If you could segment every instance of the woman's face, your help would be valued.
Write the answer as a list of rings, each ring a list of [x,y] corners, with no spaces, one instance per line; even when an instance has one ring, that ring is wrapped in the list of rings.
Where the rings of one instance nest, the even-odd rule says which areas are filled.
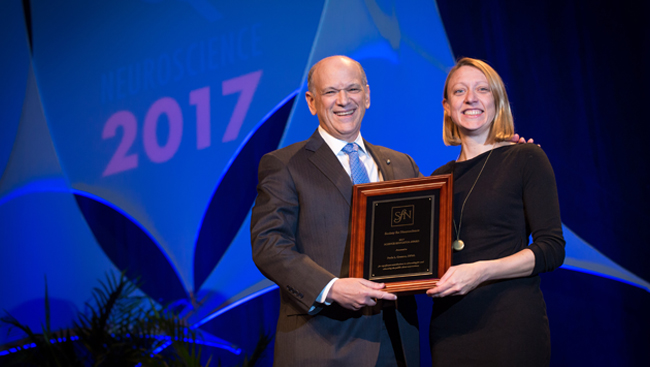
[[[461,134],[471,136],[479,136],[483,135],[487,138],[491,124],[494,119],[496,110],[493,95],[486,76],[478,69],[470,66],[462,66],[454,72],[448,84],[447,98],[443,100],[444,111],[450,115],[452,120],[459,128]]]

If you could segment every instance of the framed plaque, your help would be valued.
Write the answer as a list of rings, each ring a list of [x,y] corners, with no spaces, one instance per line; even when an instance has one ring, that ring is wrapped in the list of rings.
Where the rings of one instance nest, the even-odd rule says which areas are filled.
[[[434,286],[451,265],[452,193],[452,174],[435,176],[355,185],[353,189],[352,215],[351,220],[350,277],[362,278],[386,284],[385,291],[393,293],[422,293]]]

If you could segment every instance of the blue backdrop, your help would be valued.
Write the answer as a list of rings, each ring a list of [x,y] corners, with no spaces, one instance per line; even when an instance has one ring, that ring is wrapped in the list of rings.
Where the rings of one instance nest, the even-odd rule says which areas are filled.
[[[365,139],[412,155],[425,175],[457,156],[458,150],[442,145],[442,88],[446,74],[458,55],[487,59],[503,77],[512,102],[517,132],[540,142],[555,168],[567,241],[567,260],[563,269],[542,276],[553,336],[553,365],[643,365],[649,361],[643,349],[649,344],[650,272],[645,265],[650,251],[642,229],[649,217],[643,139],[649,127],[636,121],[648,94],[644,54],[650,52],[644,5],[622,7],[576,0],[525,4],[509,1],[415,1],[367,0],[218,2],[211,0],[117,0],[113,2],[6,0],[0,4],[0,158],[0,307],[38,330],[43,320],[44,274],[47,278],[55,328],[67,328],[106,271],[127,270],[129,276],[143,279],[141,290],[162,303],[175,303],[218,347],[210,351],[232,364],[253,347],[261,329],[273,332],[278,304],[276,287],[256,270],[250,256],[249,211],[255,197],[257,163],[263,153],[307,138],[319,124],[305,104],[306,72],[313,63],[331,54],[344,54],[359,60],[367,71],[373,101],[361,127]],[[426,340],[430,299],[419,296],[423,365],[431,364]],[[0,356],[25,335],[0,327]]]

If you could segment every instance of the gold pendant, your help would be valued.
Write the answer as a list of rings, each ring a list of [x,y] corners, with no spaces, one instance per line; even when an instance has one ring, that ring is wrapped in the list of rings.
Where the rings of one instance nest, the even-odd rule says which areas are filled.
[[[464,249],[465,245],[463,241],[459,239],[457,240],[455,240],[452,244],[453,249],[457,251],[460,251]]]

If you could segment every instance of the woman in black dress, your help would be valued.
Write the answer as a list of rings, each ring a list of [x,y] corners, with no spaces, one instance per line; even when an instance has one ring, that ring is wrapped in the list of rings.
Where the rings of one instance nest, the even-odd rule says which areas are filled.
[[[514,133],[513,119],[503,81],[490,66],[480,60],[462,58],[448,74],[443,95],[444,117],[443,139],[446,145],[462,145],[458,159],[438,168],[433,174],[454,173],[453,264],[435,287],[426,292],[434,299],[430,331],[433,366],[548,366],[550,359],[550,335],[545,303],[539,287],[539,273],[553,270],[563,263],[565,254],[556,184],[552,168],[544,152],[536,144],[515,144],[509,141]],[[528,243],[531,233],[533,241]]]

